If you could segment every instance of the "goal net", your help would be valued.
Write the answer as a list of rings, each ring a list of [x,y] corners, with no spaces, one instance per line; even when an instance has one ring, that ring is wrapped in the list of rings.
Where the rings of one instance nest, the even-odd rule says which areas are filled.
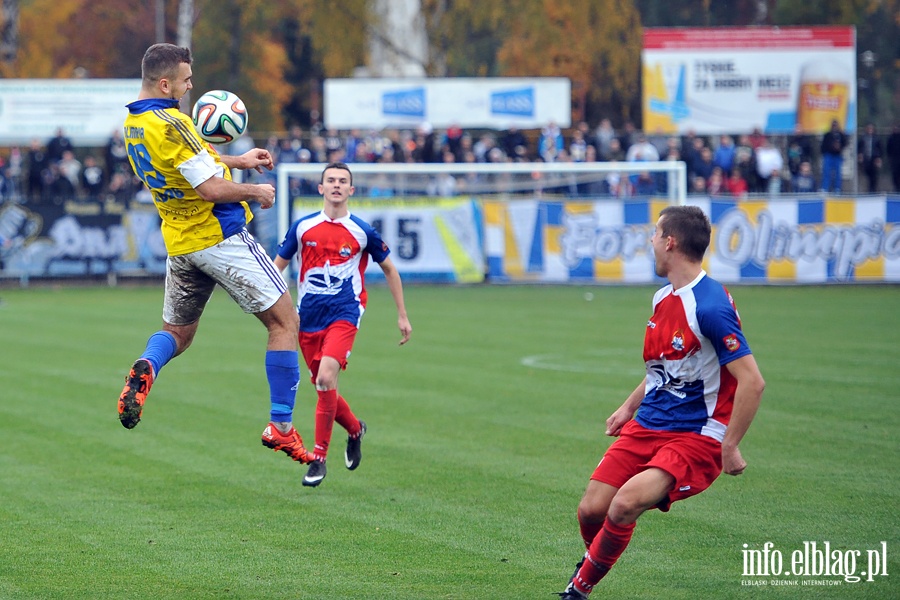
[[[641,198],[652,197],[674,203],[684,203],[687,193],[686,168],[682,161],[654,162],[536,163],[350,163],[355,189],[354,200],[367,199],[423,200],[456,197],[483,197],[495,200],[516,200],[540,198],[576,199],[589,200]],[[278,224],[280,234],[285,233],[293,217],[290,210],[294,200],[318,196],[317,187],[325,164],[319,163],[284,163],[277,166],[277,190]]]
[[[648,282],[654,279],[649,241],[658,211],[666,205],[686,202],[687,191],[686,172],[684,162],[646,162],[638,163],[474,163],[413,164],[405,163],[350,163],[355,191],[349,207],[352,213],[372,224],[391,248],[393,261],[406,281],[471,283],[489,280],[498,282]],[[295,218],[321,210],[323,200],[316,192],[325,164],[289,163],[277,165],[277,226],[279,241]],[[366,276],[378,281],[381,270],[370,265]]]

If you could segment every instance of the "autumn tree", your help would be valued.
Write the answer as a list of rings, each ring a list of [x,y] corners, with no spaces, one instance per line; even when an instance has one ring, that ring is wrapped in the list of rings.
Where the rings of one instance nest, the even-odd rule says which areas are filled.
[[[505,2],[485,2],[477,0],[422,0],[432,46],[431,74],[441,76],[475,76],[566,77],[571,80],[573,92],[573,118],[597,121],[602,116],[610,116],[619,120],[636,117],[635,111],[639,109],[638,88],[641,30],[639,17],[632,3],[613,0],[512,0]]]

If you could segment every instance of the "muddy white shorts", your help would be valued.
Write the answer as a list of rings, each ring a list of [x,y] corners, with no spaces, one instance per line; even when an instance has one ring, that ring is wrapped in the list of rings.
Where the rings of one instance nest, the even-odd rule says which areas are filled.
[[[246,313],[257,314],[270,308],[287,291],[287,285],[283,277],[265,251],[245,229],[212,247],[188,254],[168,257],[167,262],[163,318],[165,322],[174,325],[186,325],[196,322],[200,317],[217,283],[222,287]]]

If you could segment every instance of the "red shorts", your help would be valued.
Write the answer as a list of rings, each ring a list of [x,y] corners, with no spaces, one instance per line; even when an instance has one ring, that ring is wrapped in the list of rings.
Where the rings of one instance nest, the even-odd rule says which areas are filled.
[[[650,430],[631,419],[623,428],[620,436],[608,449],[592,475],[591,479],[619,488],[635,475],[649,468],[659,468],[675,477],[675,484],[666,498],[656,506],[662,511],[668,511],[671,503],[698,494],[708,488],[722,471],[721,444],[713,438],[690,432],[678,432]]]
[[[298,336],[300,350],[311,374],[311,381],[315,383],[320,363],[323,356],[328,356],[338,361],[342,370],[346,369],[347,364],[358,329],[353,323],[339,319],[323,330],[315,332],[300,332]]]

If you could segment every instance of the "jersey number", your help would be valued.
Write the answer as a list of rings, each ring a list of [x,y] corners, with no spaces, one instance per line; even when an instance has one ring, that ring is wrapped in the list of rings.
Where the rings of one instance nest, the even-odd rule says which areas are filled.
[[[170,190],[166,189],[166,177],[153,166],[149,152],[144,144],[128,144],[127,149],[138,176],[152,192],[157,202],[164,202],[174,197],[179,198],[183,197],[183,193],[179,190]]]

